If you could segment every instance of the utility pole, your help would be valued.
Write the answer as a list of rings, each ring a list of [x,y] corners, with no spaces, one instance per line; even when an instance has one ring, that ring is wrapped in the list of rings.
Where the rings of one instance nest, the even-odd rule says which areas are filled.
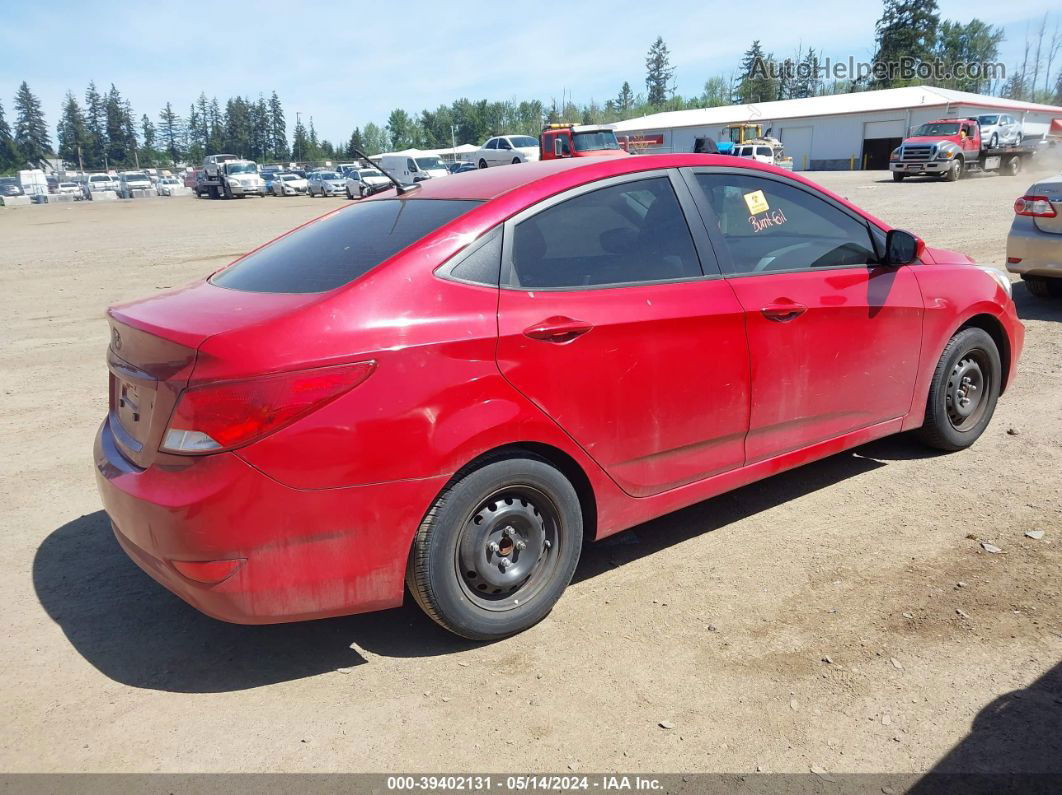
[[[82,154],[82,149],[80,143],[77,147],[79,166],[80,173],[84,175],[84,168]]]
[[[296,132],[299,128],[301,123],[301,112],[296,111],[296,116],[297,120],[296,127]],[[296,158],[297,162],[301,162],[301,144],[300,142],[299,150],[296,154]]]
[[[452,143],[453,157],[455,164],[457,161],[456,143],[455,132],[456,128],[455,125],[451,124],[451,131]]]

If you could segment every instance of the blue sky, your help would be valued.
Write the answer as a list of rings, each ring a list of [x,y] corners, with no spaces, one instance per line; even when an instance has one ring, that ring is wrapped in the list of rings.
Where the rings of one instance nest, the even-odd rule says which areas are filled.
[[[754,37],[778,57],[812,46],[836,58],[870,59],[874,50],[873,29],[881,8],[878,2],[843,0],[796,3],[673,2],[631,3],[591,0],[547,6],[516,2],[359,4],[348,0],[259,0],[119,2],[115,0],[0,0],[0,99],[10,120],[14,93],[23,79],[42,100],[52,134],[66,90],[82,97],[89,79],[104,89],[113,81],[137,112],[155,117],[167,99],[183,114],[202,90],[209,96],[280,94],[291,127],[297,110],[313,118],[320,137],[345,141],[353,127],[371,121],[382,125],[392,107],[403,107],[412,113],[463,97],[499,100],[535,97],[548,101],[566,94],[579,102],[612,98],[626,79],[636,92],[644,90],[644,58],[650,42],[661,34],[670,48],[680,94],[698,94],[707,77],[732,71]],[[1021,59],[1026,29],[1036,29],[1044,13],[1059,8],[1053,0],[939,0],[942,17],[967,21],[974,16],[1006,30],[1001,56],[1008,66]],[[208,29],[200,21],[221,20]]]

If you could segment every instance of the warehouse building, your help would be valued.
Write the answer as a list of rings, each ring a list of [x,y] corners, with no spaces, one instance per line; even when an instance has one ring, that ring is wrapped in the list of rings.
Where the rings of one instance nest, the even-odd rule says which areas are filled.
[[[1004,113],[1022,121],[1026,139],[1043,138],[1054,124],[1062,126],[1062,108],[933,87],[917,86],[742,105],[664,112],[614,124],[618,138],[630,140],[639,151],[647,153],[693,152],[698,138],[726,139],[722,128],[732,124],[752,123],[760,125],[764,134],[780,139],[796,170],[887,169],[889,154],[915,126],[939,118],[962,118]]]

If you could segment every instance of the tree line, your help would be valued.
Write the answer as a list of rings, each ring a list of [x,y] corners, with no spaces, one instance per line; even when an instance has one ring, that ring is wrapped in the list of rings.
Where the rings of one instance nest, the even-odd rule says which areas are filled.
[[[1009,98],[1062,105],[1062,33],[1057,19],[1049,36],[1049,17],[1045,14],[1040,26],[1027,32],[1022,62],[1011,68],[1005,82],[982,77],[927,79],[875,76],[836,78],[823,74],[823,51],[811,47],[778,57],[757,40],[752,42],[733,72],[707,78],[698,94],[679,95],[669,49],[659,35],[645,54],[644,91],[637,92],[625,80],[614,97],[579,104],[570,99],[502,101],[460,99],[412,114],[400,107],[391,111],[385,123],[356,125],[347,140],[336,143],[318,137],[312,115],[305,124],[297,113],[289,146],[285,110],[275,90],[269,97],[230,97],[224,103],[203,93],[183,111],[167,101],[154,118],[145,113],[139,116],[113,83],[103,92],[91,81],[80,98],[68,91],[62,106],[54,145],[39,100],[23,81],[15,94],[13,129],[0,103],[0,173],[6,173],[56,154],[71,165],[87,169],[128,168],[199,163],[206,154],[228,152],[261,162],[318,162],[352,157],[355,149],[371,154],[416,147],[430,149],[483,141],[496,133],[538,135],[544,123],[567,121],[589,124],[611,123],[656,112],[818,96],[925,83],[977,93],[996,93]],[[975,18],[966,23],[941,19],[936,0],[883,0],[883,11],[875,26],[875,61],[925,63],[996,62],[1004,31]]]

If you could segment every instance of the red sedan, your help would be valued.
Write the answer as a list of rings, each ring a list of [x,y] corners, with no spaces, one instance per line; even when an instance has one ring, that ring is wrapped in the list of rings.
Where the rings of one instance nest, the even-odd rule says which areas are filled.
[[[945,450],[965,449],[982,434],[1015,371],[1024,337],[1004,276],[954,252],[932,249],[795,174],[733,158],[696,155],[545,161],[436,179],[339,209],[252,252],[203,281],[109,310],[110,409],[95,442],[98,487],[120,545],[151,576],[202,611],[228,621],[263,624],[397,607],[406,587],[434,620],[469,639],[494,639],[523,630],[545,617],[572,578],[584,538],[598,539],[745,484],[893,433],[916,429],[926,443]]]

